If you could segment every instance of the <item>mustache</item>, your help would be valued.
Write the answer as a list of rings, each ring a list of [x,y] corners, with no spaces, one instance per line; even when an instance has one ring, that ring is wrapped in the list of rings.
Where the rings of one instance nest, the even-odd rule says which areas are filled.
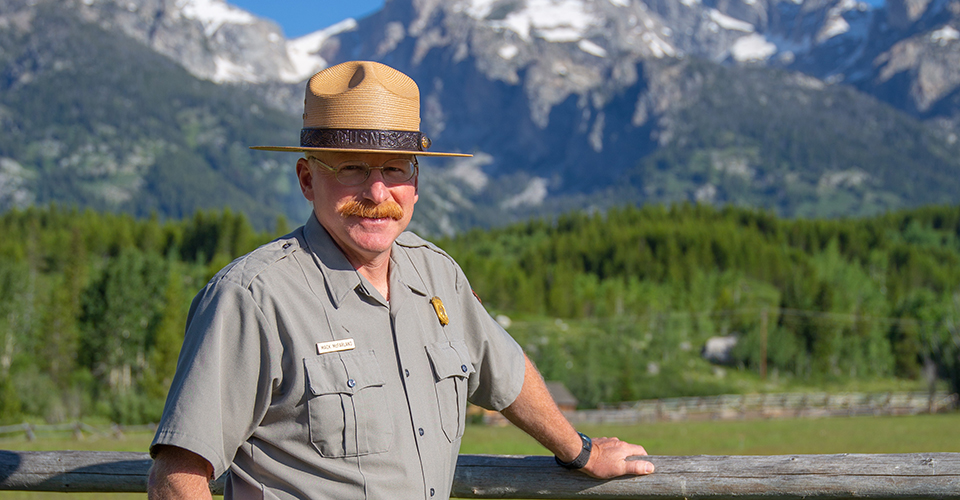
[[[353,216],[357,216],[365,218],[390,218],[398,221],[404,217],[404,212],[402,207],[396,202],[392,200],[388,200],[378,205],[374,205],[354,200],[350,200],[337,207],[337,213],[344,217]]]

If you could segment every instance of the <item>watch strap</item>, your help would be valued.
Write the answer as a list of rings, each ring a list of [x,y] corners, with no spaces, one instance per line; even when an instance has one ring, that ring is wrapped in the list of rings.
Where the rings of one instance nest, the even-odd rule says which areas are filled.
[[[582,443],[582,449],[576,458],[569,462],[564,462],[555,456],[555,459],[559,466],[572,470],[581,469],[586,465],[589,459],[592,446],[592,442],[590,438],[581,432],[577,434],[581,437]]]

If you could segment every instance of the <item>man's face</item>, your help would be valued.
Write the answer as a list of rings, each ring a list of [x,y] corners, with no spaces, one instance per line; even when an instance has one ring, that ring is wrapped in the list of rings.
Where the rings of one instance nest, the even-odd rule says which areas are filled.
[[[360,265],[371,263],[379,257],[387,256],[394,241],[405,229],[410,222],[415,204],[418,199],[416,175],[407,182],[397,184],[385,183],[382,171],[374,169],[364,183],[354,186],[345,186],[338,181],[333,173],[315,161],[302,158],[297,162],[297,172],[304,197],[312,203],[316,217],[353,264]],[[360,160],[373,167],[381,166],[386,161],[397,158],[412,159],[412,155],[403,155],[380,153],[349,153],[315,152],[309,154],[335,169],[343,162],[349,160]],[[392,205],[395,210],[398,206],[402,214],[383,209],[383,213],[393,213],[389,216],[379,216],[369,213],[374,208],[388,208]],[[365,208],[368,213],[361,215]]]

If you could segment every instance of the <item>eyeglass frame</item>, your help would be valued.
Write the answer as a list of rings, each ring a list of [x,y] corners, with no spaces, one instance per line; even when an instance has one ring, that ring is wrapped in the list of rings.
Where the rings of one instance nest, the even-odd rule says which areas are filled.
[[[393,158],[376,167],[372,166],[362,161],[358,162],[365,166],[365,175],[362,181],[355,184],[346,184],[339,178],[340,168],[331,167],[315,156],[307,155],[307,161],[314,160],[333,174],[335,179],[342,185],[347,186],[356,186],[364,184],[370,178],[370,173],[374,170],[380,170],[382,179],[385,184],[394,185],[400,185],[409,181],[417,176],[419,172],[418,162],[415,156],[410,160],[414,166],[410,177],[402,181],[398,182],[388,181],[383,174],[384,163],[403,158]],[[356,160],[346,160],[339,163],[337,167],[347,162],[351,162]]]

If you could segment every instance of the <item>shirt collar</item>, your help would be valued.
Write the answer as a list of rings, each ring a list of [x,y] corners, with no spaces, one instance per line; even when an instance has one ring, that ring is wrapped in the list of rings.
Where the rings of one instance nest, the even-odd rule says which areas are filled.
[[[360,275],[333,240],[326,229],[320,223],[312,212],[304,228],[304,236],[316,264],[323,275],[327,291],[335,308],[339,308],[346,296],[358,287],[364,285]],[[394,242],[391,251],[391,279],[420,295],[426,295],[426,287],[418,271],[402,247]]]
[[[422,296],[427,296],[427,288],[424,283],[419,271],[412,262],[406,248],[394,242],[391,253],[391,281],[395,281],[399,284],[409,288],[415,293]]]
[[[327,231],[319,222],[312,212],[304,228],[304,234],[308,247],[312,254],[314,261],[323,275],[328,294],[334,306],[338,308],[348,294],[361,284],[359,274],[333,240]]]

